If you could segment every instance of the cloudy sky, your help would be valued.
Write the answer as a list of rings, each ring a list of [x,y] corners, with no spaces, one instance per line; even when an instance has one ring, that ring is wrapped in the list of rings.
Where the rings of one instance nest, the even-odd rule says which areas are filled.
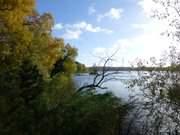
[[[50,12],[54,17],[55,21],[55,25],[53,29],[53,36],[58,37],[64,38],[66,43],[69,43],[77,48],[79,55],[77,59],[88,66],[90,66],[99,61],[100,57],[111,56],[117,49],[118,51],[114,57],[115,61],[113,62],[113,66],[129,66],[134,60],[138,58],[147,59],[152,56],[159,57],[163,52],[170,44],[166,37],[159,35],[167,28],[166,23],[160,22],[149,17],[149,14],[154,6],[150,0],[37,0],[37,8],[40,13],[46,12]]]

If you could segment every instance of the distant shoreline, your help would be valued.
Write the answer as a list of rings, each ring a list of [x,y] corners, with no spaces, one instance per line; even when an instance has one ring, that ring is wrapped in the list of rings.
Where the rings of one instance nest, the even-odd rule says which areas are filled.
[[[171,67],[104,67],[99,66],[97,67],[88,67],[88,70],[91,71],[91,69],[95,69],[94,68],[98,71],[102,71],[103,69],[104,68],[105,70],[112,71],[165,71],[172,70]],[[174,68],[174,71],[180,71],[177,69],[175,70]]]

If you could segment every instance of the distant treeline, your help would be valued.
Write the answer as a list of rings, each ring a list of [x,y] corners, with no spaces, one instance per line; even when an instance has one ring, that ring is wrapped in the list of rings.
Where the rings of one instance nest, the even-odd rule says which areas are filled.
[[[75,64],[76,62],[76,72],[79,73],[83,73],[88,71],[87,67],[85,66],[86,65],[76,61]]]
[[[110,67],[96,66],[97,67],[93,66],[95,67],[88,67],[88,71],[93,72],[98,71],[102,71],[103,69],[107,71],[169,71],[167,70],[174,71],[179,71],[180,68],[176,66],[177,67],[172,66],[164,67]]]

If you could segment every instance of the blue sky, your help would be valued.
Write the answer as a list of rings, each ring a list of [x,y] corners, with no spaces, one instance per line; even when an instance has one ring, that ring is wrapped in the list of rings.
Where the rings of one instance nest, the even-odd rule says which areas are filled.
[[[158,35],[162,31],[163,27],[148,17],[146,10],[149,5],[148,0],[52,0],[37,0],[37,10],[41,13],[46,12],[50,12],[54,17],[55,21],[55,25],[53,29],[53,36],[58,37],[64,38],[65,42],[70,44],[78,48],[78,56],[77,60],[89,66],[93,65],[94,63],[98,63],[100,57],[105,57],[110,55],[117,50],[119,50],[115,57],[115,61],[113,62],[113,66],[128,66],[136,59],[140,57],[147,59],[151,56],[157,56],[169,45],[163,45],[168,43]],[[161,44],[157,47],[156,43]],[[158,48],[155,52],[154,47]],[[154,29],[156,31],[154,34]]]

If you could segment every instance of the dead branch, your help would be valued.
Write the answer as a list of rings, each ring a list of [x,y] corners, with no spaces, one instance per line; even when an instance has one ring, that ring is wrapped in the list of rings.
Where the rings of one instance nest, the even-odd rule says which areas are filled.
[[[108,77],[112,75],[118,74],[119,72],[117,71],[113,72],[109,72],[110,68],[107,68],[108,61],[109,62],[113,60],[112,57],[116,54],[118,50],[115,52],[109,57],[107,59],[103,58],[102,58],[104,61],[103,68],[102,66],[102,71],[100,71],[96,73],[94,79],[93,77],[93,81],[92,84],[86,85],[79,88],[76,93],[79,93],[85,90],[94,90],[95,88],[106,89],[108,88],[106,87],[101,86],[106,82],[111,80],[115,80],[116,79],[115,77],[107,78]]]

